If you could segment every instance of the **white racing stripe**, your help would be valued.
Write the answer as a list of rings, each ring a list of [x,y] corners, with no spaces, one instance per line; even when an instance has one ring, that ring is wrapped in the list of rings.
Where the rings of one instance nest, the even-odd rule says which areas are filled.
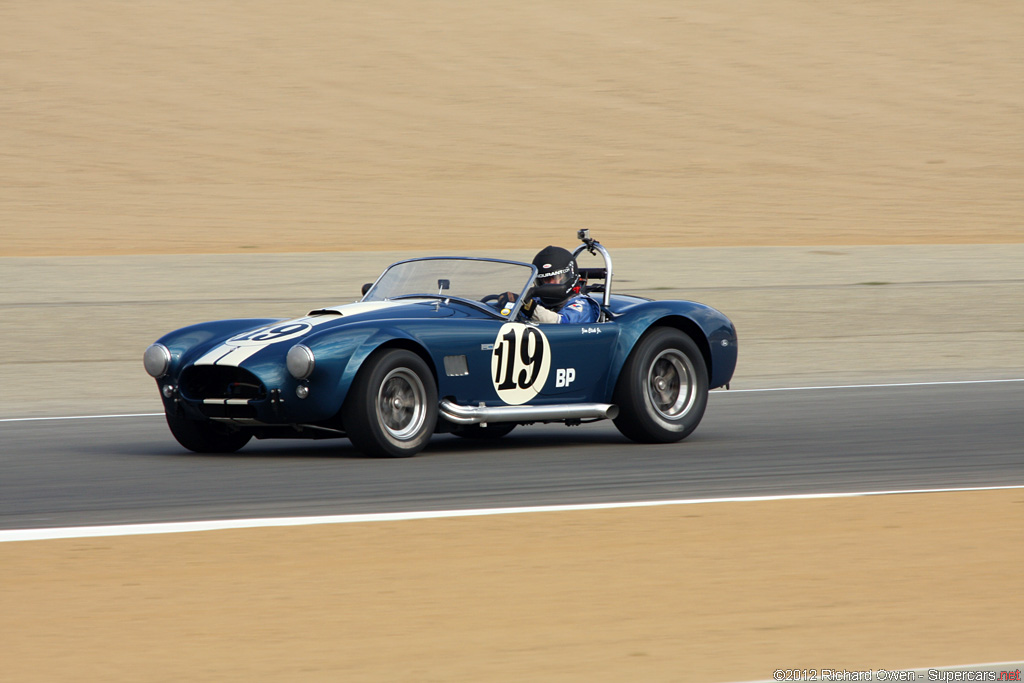
[[[339,319],[334,315],[320,313],[291,320],[286,320],[263,326],[235,336],[222,344],[212,349],[195,361],[193,365],[217,365],[238,367],[246,360],[268,346],[287,341],[294,341],[308,333],[311,328]],[[352,316],[407,304],[407,302],[385,302],[358,302],[322,310],[333,312],[342,316]],[[290,333],[274,334],[279,329],[284,330],[298,325],[304,328]]]
[[[385,301],[357,302],[324,309],[337,312],[347,316],[351,316],[364,314],[399,306],[408,305],[412,300],[406,299],[398,301]]]
[[[287,341],[293,341],[309,332],[313,327],[337,319],[333,316],[321,315],[283,321],[264,326],[236,335],[227,341],[215,347],[193,362],[193,365],[220,365],[237,367],[243,362],[268,346]],[[293,333],[276,334],[278,329],[286,330],[290,327],[301,327]]]
[[[0,530],[0,542],[28,541],[180,533],[221,530],[354,523],[402,521],[429,519],[575,511],[583,511],[705,504],[837,499],[874,496],[935,493],[971,492],[1024,489],[1024,484],[982,487],[892,490],[833,493],[824,493],[652,501],[478,509],[356,514],[321,516],[241,519],[56,528]]]

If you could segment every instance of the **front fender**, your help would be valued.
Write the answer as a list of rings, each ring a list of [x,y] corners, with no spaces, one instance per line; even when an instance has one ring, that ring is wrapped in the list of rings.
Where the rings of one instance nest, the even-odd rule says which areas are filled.
[[[612,354],[608,391],[609,396],[614,389],[623,366],[639,339],[652,327],[663,326],[675,327],[690,336],[701,350],[707,364],[710,388],[722,386],[730,382],[736,366],[738,350],[736,329],[731,321],[718,310],[700,303],[685,301],[646,301],[628,307],[616,318],[620,331],[616,346]]]
[[[400,328],[391,326],[385,327],[347,328],[327,331],[303,341],[313,352],[317,360],[317,368],[310,382],[330,384],[334,403],[334,411],[341,408],[355,378],[367,358],[375,351],[386,344],[402,341],[403,345],[416,347],[433,368],[433,364],[425,350],[426,345],[415,336]]]

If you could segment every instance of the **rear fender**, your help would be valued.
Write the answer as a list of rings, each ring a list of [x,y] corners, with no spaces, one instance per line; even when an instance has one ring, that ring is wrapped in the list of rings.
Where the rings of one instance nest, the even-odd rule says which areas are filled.
[[[613,392],[624,364],[639,340],[647,331],[655,327],[664,326],[676,328],[688,335],[700,349],[707,365],[710,388],[723,386],[731,380],[737,361],[737,339],[735,327],[725,315],[713,308],[699,303],[678,301],[650,301],[631,306],[616,319],[620,326],[619,338],[611,359],[611,371],[609,375],[608,396]]]

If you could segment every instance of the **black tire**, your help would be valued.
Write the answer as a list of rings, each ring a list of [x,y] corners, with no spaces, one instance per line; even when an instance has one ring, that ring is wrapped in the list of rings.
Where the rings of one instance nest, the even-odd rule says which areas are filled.
[[[511,423],[490,423],[485,427],[479,424],[463,425],[456,428],[453,432],[456,436],[471,439],[493,440],[503,437],[512,431],[518,425],[513,422]]]
[[[643,443],[668,443],[681,440],[693,432],[700,422],[706,409],[709,383],[707,369],[703,355],[690,337],[675,328],[657,327],[647,332],[637,343],[626,362],[618,381],[613,399],[620,411],[614,422],[619,431],[629,439]]]
[[[195,420],[166,414],[166,419],[171,432],[178,443],[187,449],[199,453],[232,453],[237,451],[247,444],[252,435],[249,431],[234,429],[228,425],[218,422],[203,420]]]
[[[354,446],[363,453],[378,457],[411,457],[425,447],[436,427],[438,412],[437,388],[430,368],[416,353],[403,349],[386,349],[373,354],[365,361],[349,391],[342,413],[344,428]]]

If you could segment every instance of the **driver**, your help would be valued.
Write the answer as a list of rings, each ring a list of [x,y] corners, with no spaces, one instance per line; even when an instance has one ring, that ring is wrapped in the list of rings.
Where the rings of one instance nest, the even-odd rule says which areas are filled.
[[[521,310],[532,320],[539,323],[567,323],[584,324],[597,322],[600,315],[600,306],[582,291],[581,279],[576,267],[575,259],[569,251],[561,247],[549,246],[538,252],[532,262],[538,270],[535,286],[532,291],[532,298],[524,303]],[[515,301],[516,297],[514,293],[509,292],[502,296],[506,301]]]

